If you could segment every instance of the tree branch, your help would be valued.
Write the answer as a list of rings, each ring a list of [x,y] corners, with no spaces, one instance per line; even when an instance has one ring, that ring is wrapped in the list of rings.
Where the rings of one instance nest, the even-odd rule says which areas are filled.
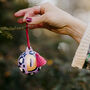
[[[13,27],[0,27],[0,33],[2,33],[4,31],[8,31],[21,30],[25,30],[26,26],[16,27],[17,26]]]

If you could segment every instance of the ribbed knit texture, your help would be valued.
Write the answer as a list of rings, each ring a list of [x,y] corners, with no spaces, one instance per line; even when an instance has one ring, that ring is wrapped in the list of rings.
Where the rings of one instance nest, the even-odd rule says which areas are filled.
[[[80,44],[77,49],[75,55],[73,59],[72,66],[72,67],[76,67],[80,69],[82,69],[86,59],[89,47],[90,43],[90,25],[89,23],[87,29],[84,34],[84,35],[81,40]]]

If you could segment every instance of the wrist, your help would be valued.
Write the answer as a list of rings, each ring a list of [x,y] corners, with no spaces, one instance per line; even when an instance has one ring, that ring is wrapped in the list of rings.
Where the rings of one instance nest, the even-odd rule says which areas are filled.
[[[69,35],[79,43],[80,43],[81,39],[82,38],[87,27],[87,24],[75,18],[74,17],[71,21],[68,32]]]

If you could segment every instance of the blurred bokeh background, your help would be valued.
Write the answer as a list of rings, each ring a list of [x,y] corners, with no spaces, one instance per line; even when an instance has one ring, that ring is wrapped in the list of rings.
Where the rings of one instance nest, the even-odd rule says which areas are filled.
[[[44,57],[47,59],[47,65],[44,66],[39,73],[33,76],[31,76],[25,75],[21,73],[17,66],[17,61],[19,56],[25,49],[27,45],[26,46],[26,41],[25,30],[17,30],[20,29],[16,27],[24,27],[24,23],[23,25],[21,25],[16,22],[17,20],[13,15],[17,10],[29,7],[36,5],[38,5],[47,1],[54,4],[58,7],[66,11],[76,17],[83,20],[83,21],[88,22],[90,21],[90,0],[0,0],[0,90],[90,90],[90,71],[84,70],[80,70],[72,69],[71,65],[73,58],[73,57],[78,46],[77,42],[74,41],[71,37],[63,35],[59,35],[54,33],[47,30],[41,29],[31,30],[29,31],[30,37],[30,41],[32,46],[34,50],[38,52]]]

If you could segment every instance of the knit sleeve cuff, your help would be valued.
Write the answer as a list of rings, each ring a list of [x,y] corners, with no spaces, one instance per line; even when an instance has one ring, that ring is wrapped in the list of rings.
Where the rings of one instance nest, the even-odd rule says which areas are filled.
[[[73,59],[72,66],[72,67],[76,67],[80,69],[84,68],[84,67],[86,63],[87,56],[89,51],[90,41],[90,24],[88,24],[87,29],[84,34],[84,35],[81,40],[80,44],[77,49],[75,55]]]

